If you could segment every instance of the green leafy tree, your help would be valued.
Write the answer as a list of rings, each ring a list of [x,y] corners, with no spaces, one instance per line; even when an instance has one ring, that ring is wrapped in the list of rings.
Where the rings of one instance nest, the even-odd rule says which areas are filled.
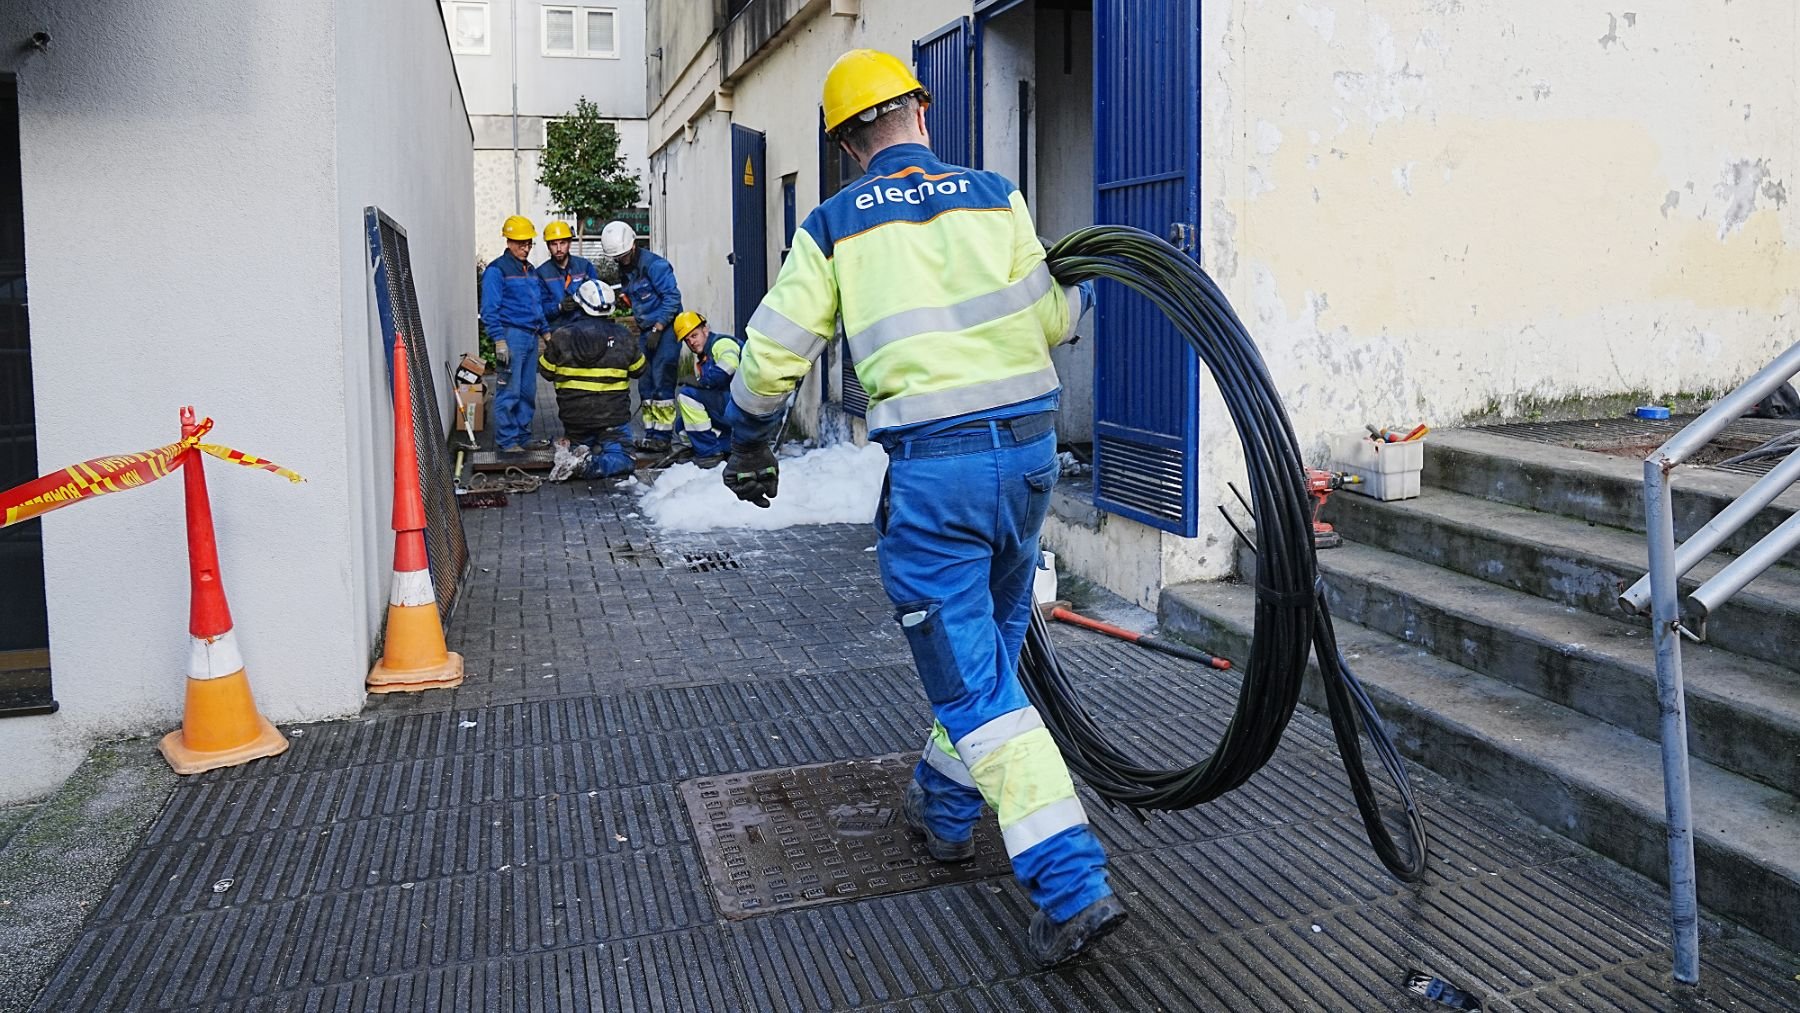
[[[538,183],[547,189],[558,212],[574,218],[579,232],[586,233],[589,222],[609,220],[625,208],[635,207],[641,196],[640,177],[627,171],[619,149],[619,136],[613,124],[602,121],[596,104],[582,96],[571,113],[548,124],[545,143],[541,153]]]

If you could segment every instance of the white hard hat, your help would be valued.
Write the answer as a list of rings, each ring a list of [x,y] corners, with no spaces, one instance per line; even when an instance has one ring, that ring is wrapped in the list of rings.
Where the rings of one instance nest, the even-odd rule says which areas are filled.
[[[611,286],[602,281],[591,279],[582,283],[574,294],[574,299],[583,311],[592,316],[602,316],[611,311],[615,301],[614,291]]]
[[[615,258],[625,254],[636,246],[637,236],[630,225],[622,221],[615,220],[607,224],[603,229],[601,235],[601,250],[604,255]]]

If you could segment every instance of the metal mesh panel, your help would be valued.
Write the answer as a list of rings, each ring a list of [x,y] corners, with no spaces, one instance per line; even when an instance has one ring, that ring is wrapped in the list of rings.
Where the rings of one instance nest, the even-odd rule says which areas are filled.
[[[377,305],[385,333],[383,342],[391,364],[391,341],[395,336],[406,343],[412,404],[410,408],[418,454],[419,474],[427,521],[426,541],[435,594],[441,617],[447,622],[454,610],[461,582],[469,565],[469,552],[454,493],[453,478],[447,447],[447,421],[440,416],[430,353],[427,348],[405,230],[372,206],[365,211]]]

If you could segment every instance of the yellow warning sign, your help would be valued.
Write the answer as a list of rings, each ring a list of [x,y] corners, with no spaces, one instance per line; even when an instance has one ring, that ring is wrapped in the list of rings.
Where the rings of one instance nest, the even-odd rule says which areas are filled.
[[[747,155],[743,173],[743,182],[745,186],[755,186],[755,180],[751,158]]]

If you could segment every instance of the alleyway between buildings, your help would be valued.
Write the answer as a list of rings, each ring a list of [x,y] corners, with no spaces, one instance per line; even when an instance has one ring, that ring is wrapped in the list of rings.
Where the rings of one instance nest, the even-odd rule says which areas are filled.
[[[1386,876],[1364,840],[1326,722],[1302,710],[1275,760],[1243,789],[1198,810],[1139,819],[1086,798],[1134,920],[1079,964],[1042,973],[1024,955],[1027,903],[1008,876],[724,917],[681,784],[695,778],[916,753],[929,717],[877,575],[871,529],[850,525],[664,535],[648,527],[632,494],[577,482],[516,496],[506,508],[465,512],[475,566],[450,632],[471,673],[459,690],[373,698],[361,718],[292,729],[289,754],[180,781],[38,997],[37,1010],[584,1010],[1435,1009],[1404,990],[1409,973],[1437,976],[1503,1011],[1664,1009],[1668,966],[1664,893],[1652,884],[1424,771],[1416,771],[1435,837],[1431,876],[1416,890]],[[1155,763],[1187,762],[1216,742],[1235,696],[1231,677],[1080,633],[1060,633],[1066,664],[1083,675],[1093,709]],[[1703,988],[1681,1009],[1793,1009],[1800,961],[1738,931],[1708,922]],[[900,834],[897,794],[863,813],[873,834]]]

